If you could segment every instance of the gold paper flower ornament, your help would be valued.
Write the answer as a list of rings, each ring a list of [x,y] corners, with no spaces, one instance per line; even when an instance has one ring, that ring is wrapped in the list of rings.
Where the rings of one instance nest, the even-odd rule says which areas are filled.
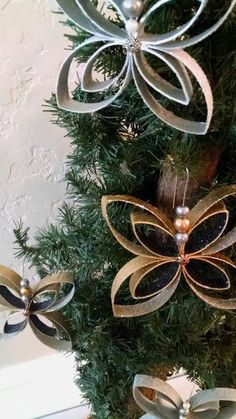
[[[29,281],[20,277],[17,273],[7,267],[0,265],[0,304],[4,309],[8,313],[3,332],[0,336],[3,339],[14,336],[24,330],[28,323],[36,337],[44,344],[54,349],[65,351],[70,351],[72,346],[70,334],[68,330],[68,326],[62,314],[58,310],[65,306],[72,298],[74,293],[74,282],[71,274],[64,272],[57,272],[42,279],[37,286],[32,290],[29,284]],[[64,285],[67,289],[65,294]]]
[[[133,197],[120,195],[102,197],[102,211],[108,225],[115,238],[124,248],[133,253],[136,257],[123,266],[117,274],[112,285],[111,296],[114,315],[120,317],[131,317],[144,315],[158,309],[168,301],[175,291],[182,276],[197,296],[210,305],[222,309],[236,309],[236,297],[231,298],[212,295],[212,291],[217,294],[231,289],[230,277],[226,271],[226,266],[236,268],[235,263],[230,259],[220,252],[236,242],[236,227],[228,233],[224,234],[228,222],[229,214],[222,200],[228,196],[236,194],[236,185],[218,187],[204,198],[189,212],[188,207],[177,207],[177,219],[173,222],[169,219],[157,208]],[[136,208],[131,213],[131,223],[134,235],[135,241],[128,240],[115,229],[110,221],[107,210],[108,205],[117,202],[121,202],[132,205]],[[136,301],[143,300],[139,303],[131,305],[121,305],[116,303],[117,294],[121,286],[129,277],[129,291]],[[166,245],[159,238],[165,235]],[[153,231],[152,235],[147,234],[147,229]]]
[[[144,31],[148,20],[152,14],[164,5],[170,4],[172,0],[160,0],[143,12],[143,2],[139,0],[134,1],[132,6],[131,1],[110,0],[106,2],[114,8],[119,16],[124,27],[122,28],[105,18],[89,0],[56,0],[60,7],[75,24],[89,33],[92,36],[76,48],[65,61],[60,71],[57,88],[57,96],[58,106],[63,109],[79,113],[89,113],[97,111],[111,104],[127,87],[132,78],[140,95],[145,103],[155,115],[167,124],[181,131],[196,134],[205,134],[209,127],[213,111],[213,100],[210,86],[205,74],[199,65],[183,48],[194,45],[206,38],[219,28],[226,19],[236,3],[236,0],[232,1],[230,6],[223,16],[212,27],[198,35],[182,39],[181,38],[197,20],[207,4],[207,0],[200,0],[198,9],[192,18],[184,24],[166,33],[153,35]],[[70,68],[73,60],[83,49],[92,44],[97,45],[96,50],[85,64],[81,81],[81,90],[92,93],[103,92],[114,87],[118,91],[109,98],[99,102],[86,103],[77,101],[70,97],[68,83]],[[187,106],[191,99],[193,90],[188,71],[190,71],[196,79],[204,95],[207,107],[207,116],[205,121],[201,122],[184,119],[169,111],[156,100],[150,89],[177,103]],[[119,48],[121,45],[125,51],[123,68],[113,77],[100,82],[93,77],[93,69],[98,58],[105,52],[111,52],[111,48]],[[151,67],[146,58],[146,54],[165,63],[175,75],[180,86],[179,88],[163,78]]]

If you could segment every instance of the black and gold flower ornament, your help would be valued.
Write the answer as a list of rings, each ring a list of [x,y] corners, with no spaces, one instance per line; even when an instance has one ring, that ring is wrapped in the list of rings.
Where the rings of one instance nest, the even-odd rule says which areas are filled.
[[[163,380],[146,375],[139,374],[135,376],[133,387],[133,395],[136,402],[143,411],[147,413],[141,419],[216,419],[232,419],[236,417],[236,390],[231,388],[217,388],[210,390],[210,389],[201,391],[190,397],[190,399],[184,402],[179,394],[173,387]],[[149,399],[142,391],[142,389],[152,390],[155,394],[155,399],[153,400]],[[225,407],[220,403],[224,401]]]
[[[5,339],[8,337],[14,336],[25,329],[28,323],[36,337],[44,344],[54,349],[64,351],[70,351],[72,346],[71,338],[66,321],[63,316],[58,310],[65,306],[72,298],[74,293],[74,282],[71,274],[64,272],[57,272],[42,279],[37,286],[33,289],[29,286],[29,281],[21,277],[14,271],[5,266],[0,265],[0,304],[7,313],[7,317],[1,338]]]
[[[225,235],[225,230],[228,224],[229,214],[222,200],[227,197],[236,194],[236,185],[217,187],[205,197],[190,211],[188,207],[177,207],[176,211],[177,217],[173,223],[162,211],[157,208],[133,197],[124,195],[106,196],[102,197],[102,212],[111,231],[118,242],[127,250],[136,256],[122,267],[113,281],[111,292],[112,304],[114,315],[118,317],[131,317],[144,315],[158,309],[168,301],[175,291],[182,276],[197,296],[211,306],[222,309],[236,309],[236,298],[228,294],[233,288],[226,268],[236,268],[235,263],[221,252],[236,242],[236,227]],[[131,241],[126,238],[115,229],[110,221],[108,214],[108,205],[117,202],[130,204],[136,208],[131,213],[131,223],[135,240]],[[122,305],[116,303],[117,294],[121,286],[129,278],[130,293],[138,304]],[[227,293],[222,299],[222,291]]]

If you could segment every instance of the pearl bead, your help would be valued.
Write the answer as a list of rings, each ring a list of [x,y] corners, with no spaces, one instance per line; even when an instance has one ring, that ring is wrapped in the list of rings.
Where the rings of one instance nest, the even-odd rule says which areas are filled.
[[[189,231],[190,226],[190,222],[189,219],[185,218],[176,218],[174,222],[175,227],[177,231],[181,233],[185,233]]]
[[[128,21],[127,19],[126,25],[126,29],[128,32],[133,34],[138,32],[139,30],[140,25],[138,21],[134,19],[129,19]]]
[[[179,419],[183,419],[187,417],[188,415],[188,414],[182,407],[179,412]]]
[[[29,298],[27,296],[23,295],[21,298],[21,299],[26,306],[29,302]]]
[[[191,406],[189,402],[187,401],[183,403],[183,408],[185,411],[189,411]]]
[[[27,287],[25,288],[29,287],[29,280],[27,279],[22,279],[20,282],[20,286],[23,287]]]
[[[185,206],[177,206],[176,211],[176,215],[179,217],[184,218],[188,216],[190,211],[189,207]]]
[[[188,241],[189,237],[187,233],[177,233],[175,236],[175,241],[176,241],[178,245],[182,245],[186,243]]]
[[[134,18],[140,16],[143,10],[143,2],[140,0],[124,0],[122,4],[122,7],[127,16]]]
[[[29,297],[30,293],[30,289],[29,288],[25,288],[23,287],[21,288],[20,289],[20,294],[23,296]]]

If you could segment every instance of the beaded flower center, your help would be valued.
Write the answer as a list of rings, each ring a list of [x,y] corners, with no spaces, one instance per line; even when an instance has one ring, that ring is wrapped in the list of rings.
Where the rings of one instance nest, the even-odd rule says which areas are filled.
[[[141,41],[133,37],[129,37],[131,38],[128,38],[125,44],[125,47],[127,51],[133,54],[137,53],[141,48]]]
[[[179,262],[181,265],[182,266],[186,266],[190,261],[189,256],[186,254],[182,254],[184,253],[180,254],[178,258]]]

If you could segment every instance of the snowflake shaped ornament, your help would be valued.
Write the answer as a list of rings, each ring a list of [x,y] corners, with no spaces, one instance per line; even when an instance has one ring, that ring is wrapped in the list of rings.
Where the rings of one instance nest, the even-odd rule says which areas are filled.
[[[236,0],[232,1],[230,6],[222,17],[212,27],[198,35],[190,38],[180,39],[196,21],[207,4],[207,0],[199,0],[199,6],[194,16],[186,23],[164,34],[151,34],[144,32],[147,21],[161,6],[169,4],[172,0],[160,0],[145,11],[142,0],[108,0],[107,4],[113,7],[116,11],[125,27],[121,28],[103,16],[97,9],[90,0],[56,0],[65,14],[77,25],[82,29],[90,33],[92,36],[72,51],[61,67],[57,87],[57,100],[59,108],[78,113],[92,113],[108,106],[125,90],[131,80],[134,80],[137,90],[145,103],[156,116],[169,126],[184,132],[200,135],[207,133],[213,113],[213,99],[211,89],[207,77],[197,62],[183,49],[196,44],[209,36],[222,25],[234,7]],[[74,58],[78,58],[79,52],[90,44],[99,45],[85,64],[81,80],[81,87],[83,91],[92,93],[108,91],[107,89],[116,88],[117,92],[108,98],[99,102],[87,103],[77,101],[70,97],[68,82],[70,68]],[[193,92],[192,86],[188,71],[195,77],[201,89],[205,99],[207,108],[206,120],[201,122],[181,118],[161,105],[152,93],[152,90],[173,101],[187,106],[190,102]],[[114,77],[101,81],[94,79],[93,70],[95,63],[102,53],[110,51],[123,46],[125,57],[123,67]],[[148,54],[163,61],[174,73],[181,87],[177,87],[162,77],[151,67],[144,54]]]

